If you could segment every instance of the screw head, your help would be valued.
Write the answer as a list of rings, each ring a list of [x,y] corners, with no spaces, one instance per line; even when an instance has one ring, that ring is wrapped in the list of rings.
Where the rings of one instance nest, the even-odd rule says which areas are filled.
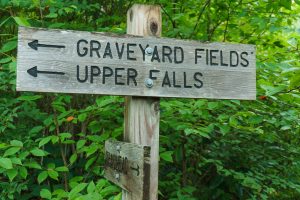
[[[151,88],[153,85],[153,80],[149,78],[145,79],[145,86],[149,88]]]
[[[121,174],[117,173],[116,172],[115,177],[119,182],[120,176],[120,175]]]
[[[153,49],[151,47],[147,47],[145,50],[145,54],[149,56],[153,54]]]

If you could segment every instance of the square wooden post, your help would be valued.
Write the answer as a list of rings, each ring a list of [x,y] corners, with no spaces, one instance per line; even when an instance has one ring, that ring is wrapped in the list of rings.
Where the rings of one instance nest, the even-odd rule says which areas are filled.
[[[145,97],[136,97],[130,96],[125,98],[125,118],[124,141],[152,147],[150,155],[151,156],[149,168],[150,168],[150,177],[144,177],[143,200],[156,200],[158,195],[158,177],[159,145],[159,122],[160,118],[159,105],[159,98]],[[143,36],[161,36],[161,13],[160,6],[152,5],[134,5],[127,11],[127,34]],[[123,189],[122,198],[124,200],[139,200],[134,198],[133,195],[124,190]]]

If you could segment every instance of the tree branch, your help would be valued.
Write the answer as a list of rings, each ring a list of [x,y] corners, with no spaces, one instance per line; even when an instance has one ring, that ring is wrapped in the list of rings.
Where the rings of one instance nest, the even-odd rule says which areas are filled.
[[[195,33],[197,28],[199,23],[200,23],[201,16],[202,16],[206,8],[210,2],[210,0],[207,0],[203,7],[202,8],[199,14],[195,25],[192,32],[189,37],[190,39]]]

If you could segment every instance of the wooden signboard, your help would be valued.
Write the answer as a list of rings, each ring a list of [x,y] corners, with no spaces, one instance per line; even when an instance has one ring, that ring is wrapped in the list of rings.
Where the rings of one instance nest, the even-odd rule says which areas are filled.
[[[20,27],[18,39],[17,91],[57,92],[137,96],[166,97],[201,98],[230,99],[256,99],[256,72],[255,45],[217,43],[203,43],[195,41],[180,40],[163,38],[130,36],[126,35],[115,35],[104,33],[44,29]]]
[[[144,200],[149,199],[149,193],[150,159],[150,147],[138,145],[136,144],[109,140],[105,142],[105,177],[119,186],[123,189],[131,193],[133,199],[140,200]]]

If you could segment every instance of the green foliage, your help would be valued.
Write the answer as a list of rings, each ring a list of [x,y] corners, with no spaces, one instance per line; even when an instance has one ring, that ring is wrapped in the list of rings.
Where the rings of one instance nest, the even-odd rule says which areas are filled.
[[[16,92],[16,63],[17,31],[18,25],[27,26],[92,31],[104,31],[125,33],[127,9],[134,3],[154,3],[162,5],[163,19],[163,36],[174,38],[256,44],[257,51],[257,101],[186,99],[161,99],[160,150],[160,166],[159,199],[182,199],[186,200],[205,199],[272,199],[277,200],[300,199],[300,144],[298,135],[300,131],[300,75],[299,50],[300,30],[299,9],[300,1],[296,0],[272,1],[205,0],[169,1],[132,1],[114,0],[110,1],[76,0],[65,1],[9,0],[0,0],[0,175],[0,199],[104,199],[117,200],[121,199],[121,189],[103,178],[104,150],[104,141],[112,137],[122,141],[123,123],[123,109],[124,101],[122,97],[91,95],[41,94],[25,92]]]

